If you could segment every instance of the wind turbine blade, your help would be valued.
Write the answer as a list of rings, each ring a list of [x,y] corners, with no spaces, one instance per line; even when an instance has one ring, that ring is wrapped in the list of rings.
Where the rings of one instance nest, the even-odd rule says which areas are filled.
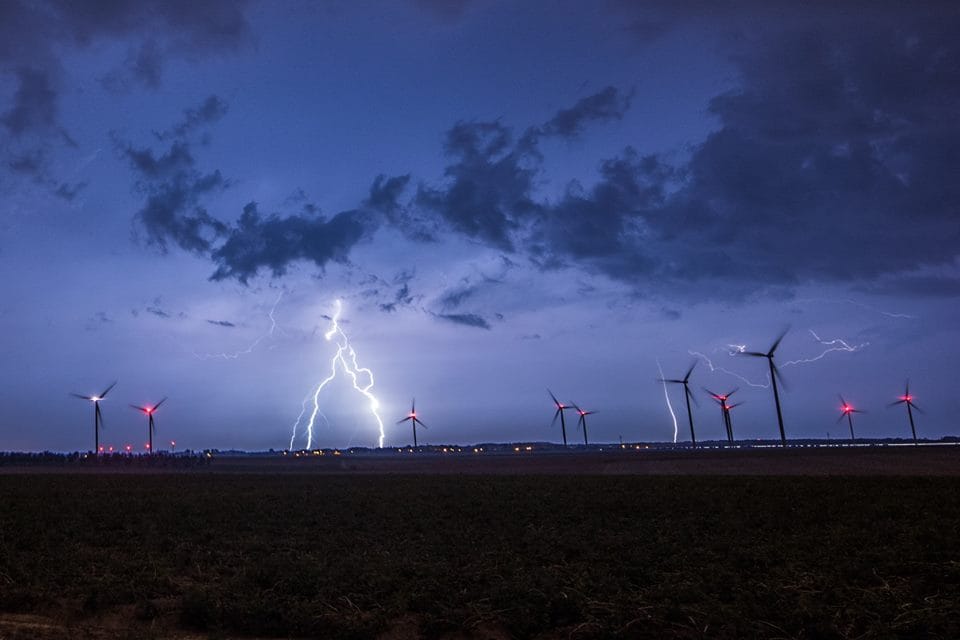
[[[697,360],[694,360],[690,366],[683,379],[686,383],[689,379],[698,362]]]
[[[788,327],[784,329],[777,339],[775,341],[769,351],[767,355],[771,356],[775,354],[776,351],[782,341],[790,329],[788,325]]]
[[[767,357],[768,355],[767,353],[748,351],[744,351],[742,352],[736,352],[740,355],[744,355],[756,357]]]
[[[867,411],[863,410],[854,409],[850,412],[855,413],[864,414],[868,413]]]
[[[415,414],[415,398],[412,399],[411,413],[414,414]]]
[[[131,404],[129,406],[142,412],[147,412],[147,409],[148,408]]]
[[[743,402],[739,402],[732,405],[727,405],[727,409],[729,410],[741,405],[745,403]]]
[[[889,408],[906,402],[906,400],[902,399],[901,400],[895,401],[888,404],[887,407]]]
[[[688,397],[692,400],[694,405],[698,407],[699,407],[699,404],[696,398],[687,385],[685,385],[685,392]]]
[[[778,367],[775,364],[773,367],[773,374],[777,379],[785,391],[790,389],[789,385],[781,373]]]
[[[701,387],[704,391],[715,399],[719,399],[720,395],[712,391],[705,387]]]
[[[726,394],[727,398],[728,398],[738,391],[739,389],[739,387],[735,387],[734,389],[730,391]]]
[[[117,381],[115,381],[107,387],[98,397],[102,399],[107,395],[112,388],[114,388],[117,383]]]
[[[683,384],[685,380],[679,379],[665,379],[664,382],[670,383]]]
[[[905,385],[905,396],[909,396],[910,395],[909,390],[909,386],[910,382],[909,379],[907,379]]]
[[[841,402],[842,406],[846,407],[847,405],[847,404],[845,400],[841,394],[838,394],[838,396]]]
[[[414,418],[414,422],[423,428],[427,429],[428,428],[423,422],[423,421],[418,418]]]
[[[845,417],[846,419],[847,414],[846,412],[842,412],[836,422],[838,425]]]
[[[154,405],[153,409],[154,411],[165,402],[168,398],[166,397],[165,396],[162,400],[155,405]]]
[[[583,415],[585,416],[588,415],[592,415],[598,413],[597,409],[594,411],[585,412]]]
[[[409,416],[399,421],[395,424],[401,424],[408,421],[412,419],[412,416]]]
[[[560,404],[556,397],[548,387],[547,391],[556,406],[560,407],[561,406],[561,402]]]
[[[926,412],[923,410],[911,401],[909,404],[913,409],[922,414]]]
[[[75,393],[70,393],[69,395],[75,398],[86,400],[90,401],[93,398],[91,396],[87,396]]]
[[[556,422],[562,411],[563,410],[558,407],[554,415],[553,419],[551,423],[551,428],[555,426]]]

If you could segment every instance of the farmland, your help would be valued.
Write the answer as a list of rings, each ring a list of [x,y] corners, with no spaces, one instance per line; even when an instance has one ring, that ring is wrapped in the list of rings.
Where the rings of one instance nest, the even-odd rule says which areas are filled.
[[[960,480],[955,477],[540,475],[419,475],[199,472],[175,474],[0,474],[0,638],[371,637],[530,638],[959,637],[960,627]]]

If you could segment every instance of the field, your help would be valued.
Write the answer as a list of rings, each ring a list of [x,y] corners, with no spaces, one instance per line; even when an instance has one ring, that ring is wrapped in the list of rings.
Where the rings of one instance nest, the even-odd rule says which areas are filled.
[[[960,479],[955,477],[845,476],[380,474],[364,467],[352,476],[287,467],[288,473],[220,473],[212,470],[173,474],[103,473],[17,473],[0,475],[0,638],[376,638],[745,638],[960,637]]]

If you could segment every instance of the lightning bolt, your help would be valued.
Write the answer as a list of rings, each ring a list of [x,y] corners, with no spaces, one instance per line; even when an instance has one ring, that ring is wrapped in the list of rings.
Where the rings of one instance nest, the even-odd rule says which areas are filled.
[[[664,381],[663,384],[664,394],[667,406],[672,419],[674,431],[673,434],[673,443],[677,443],[678,431],[678,422],[670,400],[667,387],[667,383]],[[660,375],[660,379],[664,380],[664,375],[658,359],[656,361]]]
[[[379,402],[370,390],[374,384],[374,378],[370,369],[359,366],[356,352],[350,343],[349,339],[338,323],[342,309],[342,303],[338,298],[335,302],[335,312],[331,319],[331,327],[324,335],[328,342],[336,337],[338,348],[330,363],[330,374],[320,382],[313,392],[308,394],[303,403],[301,412],[294,424],[289,448],[292,450],[298,427],[307,412],[307,405],[311,397],[313,407],[305,427],[307,449],[312,448],[314,425],[318,414],[326,420],[319,408],[319,394],[327,384],[336,378],[339,366],[350,379],[355,389],[369,400],[369,408],[379,427],[378,447],[383,448],[385,435],[383,422],[378,413]],[[365,384],[361,384],[360,375],[366,377]]]
[[[706,355],[700,352],[689,350],[688,353],[702,360],[707,365],[711,372],[720,372],[725,373],[738,379],[749,386],[757,388],[769,388],[769,378],[765,384],[756,383],[740,374],[714,364]],[[726,345],[734,351],[728,351],[728,355],[734,355],[745,350],[746,345]]]
[[[800,364],[805,364],[814,362],[824,358],[828,353],[841,351],[846,352],[856,352],[868,346],[869,342],[862,343],[857,345],[851,345],[841,339],[836,339],[827,341],[823,340],[812,330],[807,330],[819,344],[829,347],[816,356],[811,358],[805,358],[784,362],[780,367],[785,367]]]
[[[823,298],[802,298],[795,301],[796,303],[809,302],[846,303],[852,305],[857,306],[871,312],[891,318],[896,319],[907,319],[911,320],[918,319],[919,316],[887,311],[878,308],[850,298],[841,299]]]
[[[234,360],[249,354],[265,339],[273,335],[277,325],[274,314],[284,294],[282,290],[274,302],[268,314],[271,323],[268,331],[258,337],[244,349],[229,353],[224,352],[218,353],[207,353],[201,354],[194,351],[193,355],[202,360],[215,359]]]

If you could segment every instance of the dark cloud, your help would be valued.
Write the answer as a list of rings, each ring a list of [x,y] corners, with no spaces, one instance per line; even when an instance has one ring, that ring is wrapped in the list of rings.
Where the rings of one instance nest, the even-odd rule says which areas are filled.
[[[471,313],[458,313],[456,314],[434,314],[437,318],[460,325],[488,330],[492,329],[490,325],[482,316]]]
[[[202,202],[205,197],[230,185],[218,170],[201,172],[193,155],[191,138],[202,128],[216,122],[226,113],[227,105],[216,96],[210,96],[198,107],[186,109],[180,122],[155,137],[161,140],[172,139],[168,148],[159,152],[119,141],[117,146],[137,177],[135,188],[146,196],[144,206],[136,213],[136,220],[145,232],[147,241],[166,251],[171,243],[187,251],[209,256],[216,266],[211,280],[235,279],[244,285],[263,269],[275,277],[283,275],[291,263],[299,261],[311,262],[322,268],[330,262],[345,263],[352,247],[379,226],[378,214],[388,212],[409,178],[377,178],[362,208],[339,213],[329,219],[321,216],[317,206],[304,207],[303,215],[262,215],[256,203],[248,203],[236,223],[228,224],[209,214]],[[394,303],[407,304],[408,294],[402,289]],[[302,190],[292,198],[298,202],[306,198]]]
[[[183,138],[198,129],[216,123],[227,113],[228,105],[216,95],[211,95],[197,107],[185,109],[183,118],[169,130],[155,134],[159,139],[164,140],[172,138]]]
[[[57,196],[67,201],[73,201],[80,192],[87,186],[88,182],[79,182],[73,184],[61,183],[54,192]]]
[[[408,307],[414,302],[415,298],[411,291],[410,284],[415,275],[413,271],[408,270],[404,270],[394,276],[393,281],[393,285],[400,285],[393,294],[392,300],[379,305],[380,310],[386,312],[393,312],[402,307]]]
[[[58,143],[77,146],[59,123],[60,95],[64,78],[61,58],[76,50],[111,41],[127,43],[131,52],[127,60],[127,69],[120,73],[107,73],[108,85],[122,86],[131,80],[152,88],[160,87],[164,57],[189,57],[195,60],[207,54],[237,49],[252,40],[246,15],[247,1],[209,0],[202,2],[183,0],[93,0],[82,2],[67,0],[30,1],[9,0],[0,4],[0,79],[9,75],[15,87],[10,107],[0,114],[0,147],[14,155],[23,155],[23,150],[14,150],[13,142],[28,133],[34,137],[33,144]],[[42,175],[46,183],[52,180]]]
[[[580,135],[588,124],[620,118],[629,106],[629,98],[613,87],[609,87],[577,102],[573,107],[559,110],[543,127],[531,127],[518,136],[500,121],[484,122],[458,122],[446,134],[444,152],[453,161],[445,169],[446,184],[438,186],[420,185],[415,200],[417,207],[438,216],[450,229],[509,252],[515,249],[516,236],[527,233],[529,224],[545,212],[543,205],[534,198],[535,181],[543,161],[537,144],[543,136],[556,136],[570,138]]]
[[[188,251],[202,253],[210,251],[215,239],[227,233],[227,226],[210,215],[200,204],[201,198],[209,193],[224,189],[228,184],[219,171],[203,173],[197,169],[187,142],[178,141],[173,143],[168,151],[158,156],[150,150],[126,146],[122,152],[138,175],[136,189],[146,195],[146,203],[135,216],[146,234],[147,242],[167,251],[170,241]]]
[[[13,136],[19,136],[25,133],[56,129],[57,97],[49,73],[45,70],[28,67],[20,67],[15,72],[17,88],[14,94],[12,107],[0,116],[0,121]]]
[[[322,268],[329,262],[345,262],[350,249],[371,229],[369,216],[358,210],[340,212],[330,219],[295,216],[282,217],[275,215],[263,217],[254,202],[245,207],[237,224],[231,228],[224,242],[210,254],[218,267],[210,279],[219,280],[234,278],[245,284],[263,268],[268,269],[274,277],[283,275],[292,261],[307,260]]]
[[[405,205],[401,200],[411,180],[410,174],[388,177],[380,173],[375,179],[370,188],[368,196],[364,202],[365,207],[383,214],[386,221],[408,238],[422,242],[433,242],[437,240],[437,225],[427,217],[418,214],[417,210]]]
[[[438,300],[439,304],[445,309],[454,309],[477,294],[480,288],[476,285],[465,284],[454,288],[443,293]]]
[[[401,208],[399,200],[410,181],[410,174],[391,177],[380,174],[375,179],[371,186],[369,194],[365,204],[369,207],[387,213],[394,213]]]
[[[608,89],[559,112],[548,124],[517,135],[501,122],[457,123],[448,133],[444,149],[450,158],[442,185],[419,187],[415,203],[451,230],[507,252],[523,252],[544,269],[574,266],[627,283],[637,291],[699,297],[741,298],[766,287],[787,287],[810,282],[857,282],[954,261],[960,246],[960,181],[960,81],[959,12],[941,11],[937,17],[900,11],[896,20],[879,19],[766,24],[754,38],[737,43],[731,58],[739,72],[738,85],[708,102],[718,127],[680,163],[630,148],[599,164],[599,178],[589,187],[574,181],[552,202],[535,193],[542,166],[536,140],[549,132],[577,134],[587,122],[619,117],[627,99]],[[913,292],[951,295],[950,279],[918,282]]]
[[[542,135],[554,135],[569,138],[582,134],[586,127],[591,123],[617,120],[621,119],[630,106],[631,96],[622,94],[618,89],[613,86],[609,86],[597,93],[582,99],[570,108],[559,110],[542,128]]]
[[[185,109],[183,117],[174,127],[156,137],[163,139],[174,137],[168,148],[159,152],[147,147],[139,147],[116,139],[117,150],[128,162],[136,177],[135,189],[146,197],[145,203],[135,216],[140,228],[145,231],[147,242],[166,251],[171,243],[191,252],[204,254],[212,250],[217,239],[227,234],[228,226],[208,213],[201,203],[204,197],[227,188],[229,183],[218,170],[207,172],[201,171],[192,152],[192,143],[189,136],[197,132],[198,128],[216,122],[226,111],[227,105],[217,96],[209,96],[197,107]]]
[[[7,160],[6,164],[9,169],[17,173],[30,176],[35,176],[42,175],[46,160],[42,151],[38,149],[33,149],[26,152],[10,156]]]
[[[221,320],[212,320],[208,319],[206,322],[213,325],[226,328],[233,328],[237,325],[229,321]]]
[[[158,89],[161,84],[163,60],[159,45],[154,39],[146,39],[139,47],[130,63],[131,73],[141,84],[152,89]]]
[[[514,142],[512,131],[498,121],[490,122],[459,122],[446,133],[445,153],[454,160],[445,170],[446,184],[439,187],[420,185],[416,197],[417,206],[436,215],[452,230],[507,251],[514,250],[513,234],[521,228],[524,221],[539,212],[539,205],[532,199],[533,181],[537,171],[538,155],[535,136],[526,135]]]

